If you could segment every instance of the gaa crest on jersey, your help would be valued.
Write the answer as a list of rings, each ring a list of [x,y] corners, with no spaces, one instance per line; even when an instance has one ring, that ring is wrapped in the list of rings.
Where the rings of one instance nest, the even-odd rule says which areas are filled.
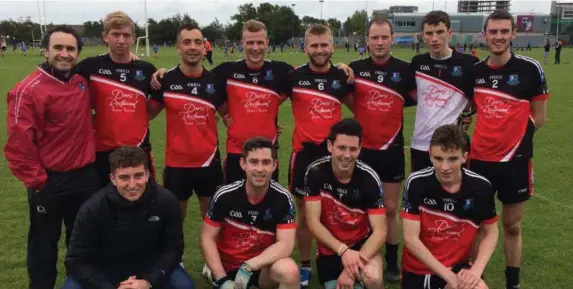
[[[143,75],[143,71],[141,70],[136,70],[136,74],[134,78],[139,81],[142,81],[146,79],[147,78]]]
[[[511,75],[510,75],[507,81],[508,84],[512,86],[518,85],[520,82],[519,78],[517,74],[513,74]]]
[[[333,80],[331,87],[334,89],[339,89],[341,86],[339,80]]]
[[[215,92],[214,84],[207,84],[205,91],[210,94],[216,93]]]
[[[473,205],[473,199],[466,199],[464,204],[463,209],[466,211],[470,211],[472,209]]]
[[[271,210],[270,208],[265,211],[265,216],[264,214],[263,220],[270,220],[272,217]]]
[[[452,68],[451,75],[454,76],[458,76],[458,77],[462,75],[462,70],[461,66],[455,66]]]
[[[401,77],[399,72],[393,72],[392,75],[391,80],[395,82],[399,82],[401,81]]]
[[[272,71],[273,70],[266,70],[265,73],[265,80],[270,81],[274,79],[274,75]]]

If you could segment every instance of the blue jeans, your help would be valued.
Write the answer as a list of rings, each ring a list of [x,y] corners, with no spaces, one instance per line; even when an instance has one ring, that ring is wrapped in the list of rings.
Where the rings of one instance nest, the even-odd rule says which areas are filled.
[[[195,289],[195,285],[193,280],[188,274],[182,267],[178,265],[171,273],[168,281],[165,285],[164,289]],[[82,289],[81,285],[76,281],[69,276],[62,285],[61,289]]]

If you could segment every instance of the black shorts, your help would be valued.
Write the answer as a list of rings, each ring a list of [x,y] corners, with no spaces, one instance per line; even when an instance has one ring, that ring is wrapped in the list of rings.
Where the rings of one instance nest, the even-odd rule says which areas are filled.
[[[401,289],[443,289],[448,283],[437,274],[418,274],[406,271],[403,271],[402,274],[401,285]],[[457,274],[461,269],[471,267],[467,264],[461,264],[453,266],[452,271]]]
[[[109,156],[114,150],[106,151],[96,152],[96,157],[95,164],[99,179],[99,183],[101,188],[106,187],[110,182],[110,175],[111,169],[110,171]],[[151,178],[155,179],[156,174],[155,169],[155,165],[153,155],[151,151],[152,150],[144,149],[148,155],[149,166],[149,170],[151,174]]]
[[[534,179],[531,159],[527,158],[520,158],[506,162],[490,162],[475,160],[471,160],[469,164],[470,170],[488,179],[497,195],[498,199],[504,204],[516,204],[528,200],[533,194],[533,179]]]
[[[3,46],[0,48],[3,52],[7,50],[7,47],[5,46]]]
[[[362,148],[359,158],[361,160],[373,168],[380,178],[382,182],[389,183],[398,183],[404,180],[405,176],[405,157],[403,148],[384,150],[377,150]]]
[[[193,195],[193,191],[199,197],[212,197],[218,188],[223,185],[224,181],[223,173],[219,157],[208,167],[189,168],[173,167],[166,166],[164,170],[163,181],[164,187],[171,192],[181,201],[186,201]]]
[[[320,145],[310,145],[310,144],[298,152],[293,152],[290,159],[288,176],[289,180],[289,189],[291,193],[296,197],[301,199],[305,196],[304,189],[304,178],[307,168],[310,164],[318,159],[328,155],[328,151],[326,150],[325,146]]]
[[[410,150],[411,154],[411,172],[415,172],[430,167],[434,166],[433,165],[430,160],[429,153],[428,151],[423,151],[411,148]]]
[[[335,254],[331,255],[326,256],[320,255],[316,258],[316,263],[318,274],[319,284],[323,285],[327,282],[335,280],[338,280],[339,276],[343,272],[344,268],[341,257]],[[366,242],[367,238],[365,238],[358,242],[351,247],[351,249],[359,251],[365,242]]]
[[[246,287],[246,288],[250,288],[253,286],[259,288],[260,288],[259,282],[261,271],[255,271],[251,272],[253,273]],[[236,269],[229,272],[227,272],[227,277],[233,280],[235,279],[237,272],[238,274],[239,269]]]
[[[225,159],[224,168],[224,183],[229,184],[235,182],[239,180],[245,179],[245,171],[241,168],[240,163],[241,154],[236,154],[228,153]],[[279,178],[279,169],[277,164],[277,168],[273,174],[272,179],[278,182]]]

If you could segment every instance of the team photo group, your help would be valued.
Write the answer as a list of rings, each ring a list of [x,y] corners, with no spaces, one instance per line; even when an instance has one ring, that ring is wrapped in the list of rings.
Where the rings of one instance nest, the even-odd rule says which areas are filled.
[[[448,13],[431,10],[422,20],[421,36],[428,52],[405,61],[391,55],[395,37],[391,20],[375,15],[367,25],[366,46],[370,56],[348,63],[331,63],[334,47],[332,30],[323,24],[309,25],[304,34],[304,50],[309,62],[300,66],[266,58],[269,45],[266,25],[258,20],[244,21],[242,33],[243,60],[223,62],[209,70],[203,66],[207,40],[196,25],[181,25],[174,40],[179,62],[173,69],[158,68],[130,52],[136,39],[134,21],[122,11],[111,12],[104,17],[102,36],[109,52],[80,60],[83,44],[77,32],[69,26],[55,26],[45,34],[41,44],[46,60],[8,92],[6,158],[12,173],[27,188],[30,220],[27,244],[27,266],[30,289],[54,289],[58,275],[58,242],[65,227],[65,279],[62,289],[198,289],[183,261],[184,243],[183,225],[191,196],[196,193],[200,210],[187,218],[201,218],[200,244],[204,265],[201,273],[215,289],[305,289],[314,287],[310,277],[316,276],[322,289],[382,289],[389,283],[399,283],[402,289],[489,289],[484,272],[495,250],[502,227],[505,271],[490,274],[505,274],[506,289],[519,289],[522,246],[521,224],[527,200],[533,195],[533,135],[546,121],[549,93],[543,68],[537,60],[511,52],[510,44],[516,36],[515,21],[509,12],[498,10],[489,15],[482,30],[489,54],[484,60],[451,49],[452,28]],[[279,109],[282,104],[291,107],[294,121],[291,146],[281,143],[279,148],[290,152],[287,186],[280,185],[278,170]],[[150,134],[160,135],[165,147],[164,172],[156,172]],[[416,107],[411,146],[404,146],[404,108]],[[150,121],[164,114],[166,128],[150,132]],[[221,126],[226,130],[226,144],[218,140]],[[496,195],[501,204],[499,221],[496,211]],[[343,118],[343,111],[351,111],[352,118]]]

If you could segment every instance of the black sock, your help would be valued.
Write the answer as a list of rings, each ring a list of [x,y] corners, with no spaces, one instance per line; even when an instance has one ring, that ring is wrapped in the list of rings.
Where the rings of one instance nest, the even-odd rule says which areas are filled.
[[[399,244],[392,244],[386,243],[385,246],[385,257],[388,269],[396,271],[398,267],[397,262],[397,257]]]
[[[310,260],[301,260],[301,267],[308,268],[312,267],[311,266],[311,264]]]
[[[506,280],[506,289],[512,289],[519,288],[520,283],[519,279],[520,268],[518,267],[514,267],[506,266],[505,274]]]

